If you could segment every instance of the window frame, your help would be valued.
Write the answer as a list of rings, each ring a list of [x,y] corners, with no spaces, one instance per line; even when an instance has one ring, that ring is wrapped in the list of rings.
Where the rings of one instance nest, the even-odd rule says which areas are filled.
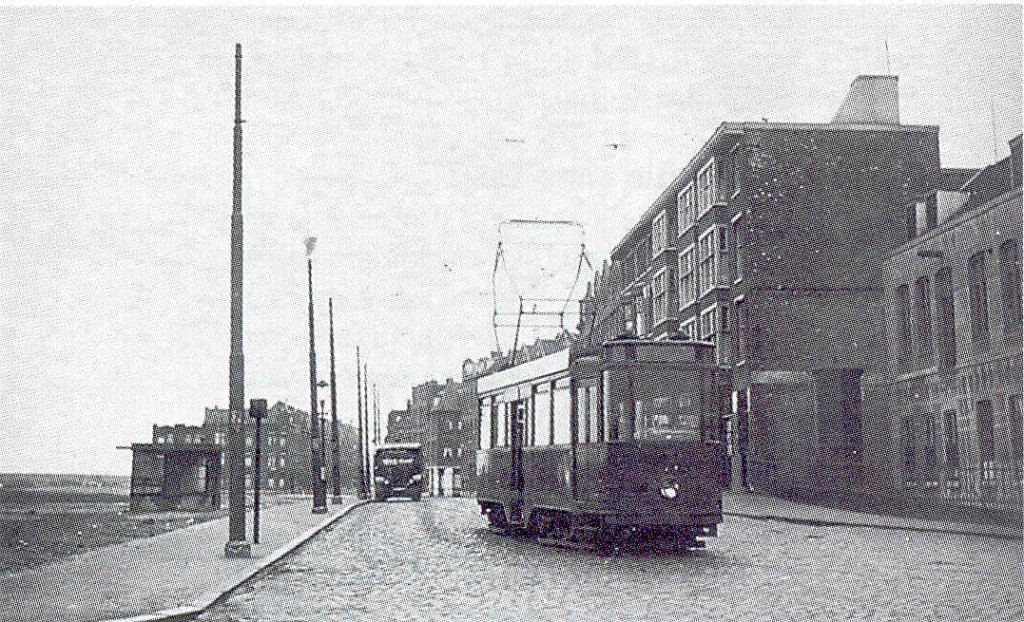
[[[665,320],[669,317],[668,292],[668,272],[667,268],[662,268],[652,276],[651,285],[652,323],[652,328]]]
[[[971,332],[972,342],[977,346],[983,347],[987,346],[991,332],[988,289],[987,268],[985,258],[986,250],[972,254],[968,259],[968,285]]]
[[[686,232],[695,226],[697,220],[696,203],[696,186],[695,181],[691,180],[677,195],[677,220],[678,236],[680,237]]]
[[[696,293],[696,244],[691,243],[679,253],[678,260],[678,283],[679,309],[684,309],[697,302],[698,297]]]
[[[695,180],[698,207],[696,218],[699,219],[718,203],[717,188],[716,161],[713,156],[707,163],[698,170]]]
[[[1011,338],[1019,336],[1022,331],[1022,290],[1021,244],[1019,239],[1007,239],[999,245],[1000,289],[1003,317],[1004,335]]]
[[[925,275],[915,279],[913,291],[913,307],[915,330],[914,338],[915,338],[914,351],[920,362],[926,365],[930,364],[934,359],[933,334],[933,322],[931,305],[932,299],[932,285],[929,277]]]
[[[717,333],[717,323],[718,321],[717,304],[713,304],[700,311],[698,324],[700,336],[699,340],[714,343]]]
[[[664,209],[653,218],[651,226],[651,258],[655,258],[669,246],[668,241],[668,229],[667,214]]]

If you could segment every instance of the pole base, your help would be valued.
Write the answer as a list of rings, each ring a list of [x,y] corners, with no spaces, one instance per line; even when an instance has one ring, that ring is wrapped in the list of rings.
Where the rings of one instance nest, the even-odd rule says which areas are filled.
[[[245,541],[230,541],[225,544],[225,557],[230,558],[249,558],[252,556],[251,551],[251,547],[249,543]]]
[[[322,506],[314,506],[312,509],[312,513],[315,514],[326,514],[328,510],[327,509],[326,505]]]
[[[341,496],[332,496],[331,500],[331,504],[334,505],[341,504],[344,502],[344,498]]]

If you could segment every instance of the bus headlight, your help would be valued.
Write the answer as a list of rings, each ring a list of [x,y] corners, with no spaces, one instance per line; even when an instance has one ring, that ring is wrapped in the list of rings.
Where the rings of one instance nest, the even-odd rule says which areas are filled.
[[[421,482],[422,480],[422,474],[417,473],[412,476],[410,480],[412,482]]]
[[[374,479],[377,482],[384,482],[385,480],[386,479],[382,476],[375,476]]]
[[[677,490],[674,486],[670,486],[666,485],[660,489],[660,493],[664,498],[669,499],[675,499],[677,495]]]

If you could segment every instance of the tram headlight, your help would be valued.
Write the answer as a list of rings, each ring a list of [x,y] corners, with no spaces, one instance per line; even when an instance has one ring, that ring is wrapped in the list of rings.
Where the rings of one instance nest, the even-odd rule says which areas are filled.
[[[664,498],[669,499],[675,499],[678,492],[675,486],[665,485],[660,489],[660,493]]]

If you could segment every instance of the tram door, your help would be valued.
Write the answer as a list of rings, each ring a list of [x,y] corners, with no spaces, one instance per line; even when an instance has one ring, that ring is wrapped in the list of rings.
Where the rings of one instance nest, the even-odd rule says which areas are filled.
[[[510,505],[510,517],[513,522],[522,522],[523,497],[525,477],[524,472],[523,450],[526,430],[526,400],[519,400],[510,404],[511,411],[510,432],[511,460],[511,483],[512,497]]]

